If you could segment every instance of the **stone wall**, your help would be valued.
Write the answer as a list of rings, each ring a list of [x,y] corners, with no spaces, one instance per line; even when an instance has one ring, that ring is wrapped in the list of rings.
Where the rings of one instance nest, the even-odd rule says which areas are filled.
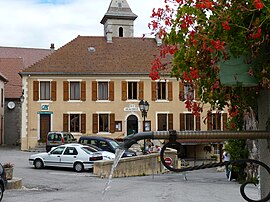
[[[132,157],[125,158],[121,158],[113,174],[113,178],[121,177],[140,176],[148,175],[157,174],[163,173],[168,171],[163,165],[161,161],[160,160],[159,153],[153,153],[151,154],[143,155]],[[114,161],[111,160],[107,161],[99,161],[94,163],[94,166],[93,173],[98,176],[107,178],[110,174],[113,162]],[[173,159],[173,165],[177,165],[177,157],[175,152],[173,151],[170,151],[166,152],[166,157],[169,156]]]

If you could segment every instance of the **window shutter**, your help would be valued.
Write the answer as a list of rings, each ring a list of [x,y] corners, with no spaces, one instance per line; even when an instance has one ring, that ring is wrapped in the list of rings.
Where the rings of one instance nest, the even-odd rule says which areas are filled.
[[[97,101],[97,81],[92,81],[92,101]]]
[[[156,82],[151,82],[151,86],[152,90],[151,88],[152,92],[152,101],[156,101],[157,99],[157,90],[156,92],[157,88],[156,90],[157,84]]]
[[[98,133],[98,114],[93,114],[93,127],[92,125],[93,129],[92,128],[93,132],[94,133]]]
[[[171,101],[173,100],[173,89],[172,82],[168,82],[168,100]]]
[[[183,82],[179,82],[179,99],[180,101],[184,101],[184,96],[185,98],[184,93],[184,83]]]
[[[127,82],[126,81],[122,81],[122,101],[126,101],[127,99]]]
[[[228,117],[227,113],[223,113],[222,115],[223,123],[223,129],[224,131],[227,130],[227,118],[228,120],[227,116]]]
[[[81,101],[86,101],[86,83],[87,82],[83,81],[81,83]]]
[[[145,82],[141,81],[139,83],[139,100],[144,100],[144,83]]]
[[[51,84],[51,99],[52,101],[56,101],[56,97],[57,85],[56,81],[52,81]]]
[[[63,114],[63,130],[64,132],[68,132],[68,123],[69,115],[67,114]]]
[[[207,114],[207,130],[212,130],[212,113],[211,112]]]
[[[68,101],[69,99],[69,82],[68,81],[64,81],[63,84],[63,89],[64,87],[63,92],[63,99],[64,101]]]
[[[86,114],[81,114],[81,133],[86,133]]]
[[[39,99],[39,81],[33,81],[33,101],[38,101]]]
[[[200,115],[195,116],[196,118],[196,130],[199,131],[201,130],[201,126]]]
[[[184,113],[180,113],[180,131],[184,131],[185,129],[185,114]]]
[[[109,99],[110,101],[114,101],[114,83],[115,82],[111,81],[109,83]]]
[[[110,133],[115,133],[115,114],[113,113],[111,114],[110,115]]]
[[[173,130],[173,114],[171,113],[169,114],[168,115],[168,130]]]

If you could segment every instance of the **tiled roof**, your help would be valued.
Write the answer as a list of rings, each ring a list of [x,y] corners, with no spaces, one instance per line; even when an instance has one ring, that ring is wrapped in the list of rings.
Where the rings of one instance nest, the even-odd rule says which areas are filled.
[[[21,78],[19,74],[18,74],[23,68],[23,59],[21,58],[0,58],[0,72],[7,78],[9,82],[5,85],[5,98],[17,98],[21,96],[22,89],[21,85]]]
[[[50,49],[44,49],[28,48],[10,47],[1,47],[0,45],[0,58],[22,58],[24,66],[27,67],[31,65],[41,59],[45,57],[52,52]]]
[[[57,50],[52,54],[24,70],[23,69],[23,74],[30,73],[30,74],[43,73],[74,74],[78,73],[83,74],[149,74],[151,68],[151,64],[154,59],[154,55],[158,54],[157,44],[154,38],[146,38],[146,39],[130,37],[113,37],[112,43],[107,43],[106,38],[102,36],[98,37],[88,36],[78,36],[78,37]]]
[[[19,74],[20,71],[36,62],[50,54],[52,51],[49,49],[41,49],[29,48],[7,47],[0,47],[0,72],[2,72],[7,78],[9,82],[6,84],[5,89],[5,98],[19,98],[21,95],[22,87],[21,78]]]

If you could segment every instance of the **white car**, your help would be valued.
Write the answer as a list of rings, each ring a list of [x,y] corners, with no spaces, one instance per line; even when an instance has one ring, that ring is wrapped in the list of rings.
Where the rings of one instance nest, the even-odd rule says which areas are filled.
[[[30,165],[34,165],[34,167],[38,169],[42,168],[46,166],[61,167],[73,168],[76,172],[80,172],[84,170],[93,168],[94,162],[94,161],[103,160],[103,158],[102,153],[97,152],[93,152],[88,148],[90,147],[79,144],[73,143],[72,143],[70,144],[61,145],[59,146],[51,149],[51,151],[47,153],[42,153],[34,154],[29,157],[29,161]]]

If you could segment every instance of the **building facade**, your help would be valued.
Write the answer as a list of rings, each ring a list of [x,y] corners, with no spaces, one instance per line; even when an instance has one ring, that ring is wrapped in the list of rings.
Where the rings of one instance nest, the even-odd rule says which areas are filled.
[[[127,2],[112,0],[107,12],[101,21],[104,26],[104,36],[97,37],[87,36],[79,36],[50,55],[31,66],[21,72],[25,100],[22,104],[22,150],[27,150],[36,146],[39,141],[45,141],[48,131],[70,131],[77,139],[82,135],[90,135],[105,136],[120,140],[133,132],[175,130],[224,130],[227,113],[214,113],[210,115],[203,111],[200,116],[195,116],[185,108],[185,100],[188,95],[197,100],[196,89],[192,86],[165,75],[160,80],[152,81],[149,76],[154,55],[159,54],[158,48],[161,44],[160,39],[150,38],[139,38],[133,37],[133,23],[137,16],[131,10]],[[141,100],[147,101],[150,107],[145,122],[138,105]],[[208,119],[205,125],[203,119]]]

